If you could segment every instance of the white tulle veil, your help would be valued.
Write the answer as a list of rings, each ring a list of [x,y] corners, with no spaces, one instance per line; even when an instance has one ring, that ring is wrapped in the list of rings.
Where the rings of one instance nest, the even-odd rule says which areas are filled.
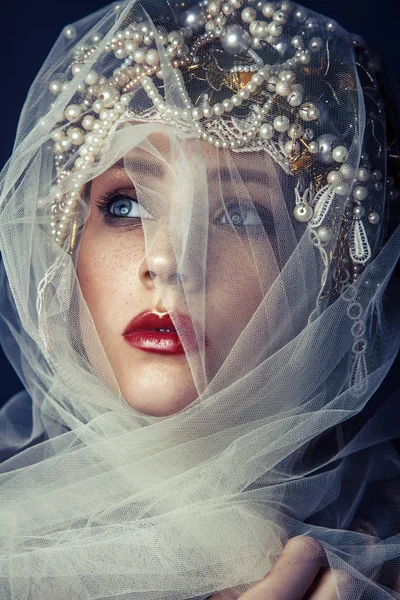
[[[13,153],[1,176],[0,248],[2,256],[1,343],[27,389],[2,409],[0,426],[3,457],[0,480],[0,597],[9,600],[114,599],[179,600],[208,597],[218,589],[233,599],[268,572],[289,538],[306,534],[318,540],[335,575],[338,598],[383,600],[396,594],[396,567],[400,554],[398,485],[400,462],[390,441],[398,436],[398,395],[378,393],[400,345],[394,272],[399,253],[400,232],[393,224],[399,161],[379,83],[379,65],[360,40],[348,34],[336,23],[291,3],[212,2],[182,7],[168,4],[124,2],[106,8],[65,29],[34,82],[22,112]],[[153,281],[180,334],[198,396],[175,414],[157,417],[133,409],[125,400],[78,284],[76,265],[85,224],[91,182],[117,163],[134,183],[140,204],[156,217],[141,220],[149,260],[162,230],[176,262],[175,282]],[[189,315],[194,326],[191,338],[176,317],[176,310]],[[169,193],[164,193],[159,174],[167,172]]]

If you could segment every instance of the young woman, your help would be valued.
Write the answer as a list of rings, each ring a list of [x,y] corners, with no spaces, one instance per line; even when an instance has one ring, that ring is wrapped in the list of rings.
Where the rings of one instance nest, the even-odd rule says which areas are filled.
[[[0,245],[4,264],[2,292],[2,343],[28,391],[10,400],[2,412],[0,597],[14,600],[95,599],[180,600],[198,598],[282,599],[385,599],[400,595],[396,566],[399,555],[398,455],[391,441],[398,437],[397,398],[385,379],[399,346],[395,267],[400,249],[395,207],[400,183],[396,124],[381,81],[380,65],[361,40],[344,32],[336,23],[290,2],[206,1],[188,6],[129,2],[111,6],[65,29],[31,88],[21,119],[14,153],[1,177]]]

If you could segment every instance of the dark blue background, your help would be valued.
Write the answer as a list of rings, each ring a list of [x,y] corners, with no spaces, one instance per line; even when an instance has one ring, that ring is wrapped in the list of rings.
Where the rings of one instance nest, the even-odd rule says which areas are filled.
[[[7,0],[3,0],[1,14],[0,48],[1,62],[0,112],[1,118],[0,157],[0,165],[4,164],[10,155],[19,114],[31,83],[62,28],[66,25],[106,5],[108,1],[96,0],[84,0],[76,3],[57,0]],[[303,5],[335,19],[348,30],[362,35],[375,50],[382,56],[393,79],[400,81],[400,4],[398,0],[307,0],[302,0]],[[0,353],[0,405],[21,386],[4,357]]]

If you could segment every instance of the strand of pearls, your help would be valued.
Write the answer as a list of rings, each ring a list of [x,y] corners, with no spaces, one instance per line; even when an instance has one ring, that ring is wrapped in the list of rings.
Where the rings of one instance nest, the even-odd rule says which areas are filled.
[[[324,49],[324,41],[315,34],[310,38],[303,33],[317,29],[318,24],[306,11],[285,0],[279,3],[247,0],[204,0],[184,13],[181,28],[170,32],[156,31],[147,23],[132,23],[114,35],[104,47],[103,55],[111,52],[121,64],[109,79],[99,75],[94,68],[87,67],[102,40],[101,34],[94,34],[89,45],[77,44],[69,71],[72,79],[80,77],[78,89],[84,97],[81,104],[71,103],[64,110],[62,127],[52,133],[59,182],[72,171],[79,176],[95,161],[102,144],[115,123],[127,110],[134,94],[140,85],[162,118],[176,123],[181,127],[191,127],[199,137],[219,148],[226,148],[236,151],[267,150],[287,171],[296,162],[304,146],[323,164],[338,164],[338,168],[329,171],[325,188],[312,200],[311,192],[296,200],[295,218],[302,223],[313,222],[320,242],[327,243],[331,237],[330,229],[323,223],[335,195],[344,196],[351,194],[353,226],[352,235],[354,250],[352,260],[362,265],[367,252],[361,219],[366,215],[365,204],[371,190],[379,191],[381,174],[364,165],[355,172],[348,163],[348,148],[328,132],[313,141],[314,132],[309,125],[320,118],[320,109],[316,104],[304,100],[304,88],[297,82],[296,70],[309,66],[314,56]],[[249,62],[237,62],[231,69],[232,74],[248,73],[251,78],[236,93],[211,105],[207,97],[204,103],[194,106],[186,88],[181,70],[199,64],[199,51],[218,40],[223,51],[237,59],[243,55]],[[68,229],[67,225],[79,199],[79,187],[65,195],[58,186],[54,193],[52,230],[58,242],[62,242]],[[290,19],[301,31],[290,39],[294,54],[282,63],[272,66],[266,65],[258,53],[267,43],[278,48]],[[163,80],[157,44],[162,45],[172,67],[182,107],[168,105],[153,79]],[[49,89],[57,97],[67,90],[71,82],[65,76],[50,81]],[[235,118],[235,107],[248,107],[248,117]],[[262,105],[253,98],[262,89],[270,95]],[[380,214],[372,210],[368,215],[370,225],[379,224]],[[73,40],[78,34],[72,26],[65,29],[66,39]],[[286,99],[289,112],[279,108],[271,115],[273,107],[282,107],[281,99]],[[78,156],[71,167],[68,163],[78,148]],[[333,23],[328,23],[327,29],[331,34],[336,29]],[[82,179],[78,177],[73,185],[82,185]]]

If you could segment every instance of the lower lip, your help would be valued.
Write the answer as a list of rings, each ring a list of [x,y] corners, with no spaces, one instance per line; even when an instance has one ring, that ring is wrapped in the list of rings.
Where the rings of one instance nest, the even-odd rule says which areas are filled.
[[[181,340],[176,332],[164,332],[153,330],[148,331],[136,331],[123,335],[124,339],[132,346],[138,349],[149,352],[171,355],[176,355],[185,353]]]

